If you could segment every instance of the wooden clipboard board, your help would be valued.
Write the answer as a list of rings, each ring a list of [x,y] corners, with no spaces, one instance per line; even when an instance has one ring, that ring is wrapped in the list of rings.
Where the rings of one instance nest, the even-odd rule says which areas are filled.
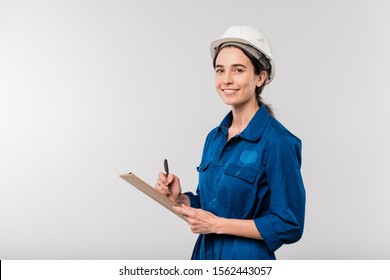
[[[120,177],[145,194],[176,215],[186,221],[186,218],[182,215],[178,213],[173,210],[173,206],[180,206],[170,200],[165,196],[162,194],[158,192],[151,186],[138,177],[134,174],[132,173],[128,173],[130,174],[124,174],[120,175]]]

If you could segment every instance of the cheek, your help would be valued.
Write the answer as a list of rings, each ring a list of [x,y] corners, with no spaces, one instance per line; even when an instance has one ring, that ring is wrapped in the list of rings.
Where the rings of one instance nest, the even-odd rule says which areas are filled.
[[[218,87],[222,84],[222,78],[220,76],[216,75],[215,78],[214,82],[215,80],[215,86]]]
[[[241,85],[251,89],[253,88],[255,89],[257,85],[258,80],[251,77],[247,77],[246,79],[242,79],[240,82]]]

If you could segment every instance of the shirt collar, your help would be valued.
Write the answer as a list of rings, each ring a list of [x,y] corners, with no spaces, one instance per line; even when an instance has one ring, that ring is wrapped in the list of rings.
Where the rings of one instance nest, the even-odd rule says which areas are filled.
[[[249,141],[255,141],[259,139],[263,133],[264,129],[265,128],[270,116],[265,106],[263,104],[256,112],[246,128],[241,132],[238,136]],[[222,121],[219,127],[223,133],[227,138],[228,133],[228,129],[232,122],[233,116],[231,110],[225,117]]]

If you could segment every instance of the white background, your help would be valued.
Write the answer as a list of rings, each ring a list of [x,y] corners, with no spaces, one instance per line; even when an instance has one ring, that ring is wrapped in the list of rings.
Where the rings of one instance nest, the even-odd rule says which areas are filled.
[[[386,0],[356,1],[248,1],[217,0],[213,1],[146,0],[130,1],[120,0],[14,1],[0,0],[0,259],[189,259],[196,238],[185,223],[120,179],[119,174],[133,172],[154,186],[158,172],[162,171],[164,158],[169,158],[171,171],[180,176],[185,191],[195,191],[197,182],[196,167],[199,163],[205,137],[209,130],[216,126],[230,109],[219,100],[214,88],[209,46],[211,40],[221,35],[228,26],[240,24],[254,25],[268,35],[272,45],[276,66],[276,78],[265,90],[265,100],[275,108],[277,118],[303,141],[303,162],[302,171],[307,192],[307,211],[304,237],[298,243],[282,247],[277,252],[278,259],[390,259],[390,189],[390,125],[388,77],[390,72],[389,4]]]

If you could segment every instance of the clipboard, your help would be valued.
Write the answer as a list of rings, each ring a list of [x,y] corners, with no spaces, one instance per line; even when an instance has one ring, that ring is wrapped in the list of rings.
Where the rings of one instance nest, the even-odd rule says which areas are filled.
[[[162,194],[158,192],[151,186],[138,177],[134,174],[132,173],[128,173],[130,174],[125,174],[119,175],[120,177],[145,194],[164,207],[182,219],[186,221],[186,219],[183,215],[178,213],[173,210],[173,206],[179,206],[178,204],[173,202],[167,198],[167,197]]]

